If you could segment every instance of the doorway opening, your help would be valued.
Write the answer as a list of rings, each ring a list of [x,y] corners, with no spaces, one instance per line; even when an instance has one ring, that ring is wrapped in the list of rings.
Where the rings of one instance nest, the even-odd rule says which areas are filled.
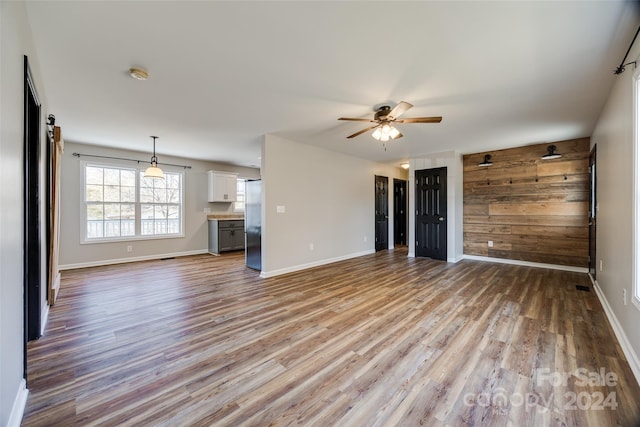
[[[407,181],[398,179],[394,179],[394,245],[407,246]]]

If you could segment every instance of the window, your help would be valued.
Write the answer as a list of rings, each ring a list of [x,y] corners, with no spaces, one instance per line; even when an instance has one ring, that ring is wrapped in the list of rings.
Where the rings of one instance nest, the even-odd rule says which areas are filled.
[[[96,239],[135,236],[135,211],[136,193],[135,189],[136,169],[107,168],[87,165],[85,169],[85,189],[86,239]]]
[[[165,180],[144,178],[144,172],[135,168],[106,165],[83,163],[83,203],[81,215],[83,227],[82,243],[160,237],[183,237],[182,192],[183,173],[165,171]]]
[[[633,107],[633,133],[634,167],[633,195],[634,211],[633,234],[633,303],[640,309],[640,170],[639,172],[640,164],[640,69],[637,69],[633,77],[634,109]]]
[[[146,236],[174,234],[181,234],[181,174],[165,172],[165,179],[144,178],[144,172],[140,172],[140,198],[141,220],[141,235]]]
[[[237,197],[234,203],[234,212],[244,212],[245,208],[245,185],[246,179],[237,179]]]

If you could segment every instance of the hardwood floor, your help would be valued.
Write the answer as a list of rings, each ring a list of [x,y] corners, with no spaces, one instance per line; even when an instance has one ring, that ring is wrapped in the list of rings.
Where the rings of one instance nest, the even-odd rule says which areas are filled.
[[[444,425],[529,426],[547,425],[604,426],[632,426],[640,419],[640,389],[608,324],[595,293],[576,290],[576,285],[592,286],[587,276],[583,274],[465,260],[456,264],[407,257],[404,250],[383,252],[266,280],[244,267],[242,254],[205,255],[65,271],[58,301],[51,309],[45,336],[29,345],[28,400],[23,425],[151,425],[166,426],[205,425],[440,426]]]

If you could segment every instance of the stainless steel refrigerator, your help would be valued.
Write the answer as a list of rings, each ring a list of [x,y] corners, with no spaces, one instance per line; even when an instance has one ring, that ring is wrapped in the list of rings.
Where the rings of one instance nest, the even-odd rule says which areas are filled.
[[[245,262],[247,267],[261,271],[261,229],[262,197],[262,184],[261,180],[247,180],[245,183]]]

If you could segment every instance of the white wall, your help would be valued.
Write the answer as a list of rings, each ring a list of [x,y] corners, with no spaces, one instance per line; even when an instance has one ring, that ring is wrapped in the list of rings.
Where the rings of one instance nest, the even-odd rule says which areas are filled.
[[[19,425],[26,398],[26,390],[23,375],[23,219],[24,190],[23,185],[23,112],[24,98],[23,93],[24,55],[28,56],[31,70],[42,107],[41,116],[43,133],[46,118],[48,114],[45,90],[40,78],[38,62],[32,40],[24,2],[9,2],[1,1],[0,6],[0,181],[0,284],[0,425]],[[43,295],[46,287],[42,285]]]
[[[410,160],[408,196],[409,194],[409,229],[408,240],[410,257],[415,257],[415,171],[418,170],[447,167],[447,262],[456,262],[462,259],[463,255],[463,170],[462,155],[454,151],[448,151],[424,156]]]
[[[269,276],[373,252],[375,247],[374,198],[374,175],[388,176],[389,180],[390,231],[389,236],[390,248],[393,248],[393,178],[407,179],[406,171],[392,166],[371,162],[320,148],[294,142],[266,134],[262,153],[263,209],[262,263],[264,276]],[[285,213],[276,213],[277,206],[284,206]]]
[[[260,178],[260,169],[239,167],[197,160],[165,156],[158,154],[159,162],[190,166],[193,168],[184,170],[184,202],[185,236],[181,238],[127,241],[103,243],[81,244],[80,203],[81,161],[109,162],[109,160],[86,157],[75,157],[72,153],[88,154],[144,160],[150,159],[150,153],[127,151],[65,141],[65,149],[62,162],[61,187],[61,220],[60,263],[61,269],[140,259],[144,259],[206,252],[208,245],[207,215],[203,210],[208,207],[212,213],[232,213],[232,203],[207,203],[207,170],[214,170],[238,172],[240,178]],[[183,169],[160,165],[166,171]],[[137,166],[132,162],[120,162],[120,164]],[[126,251],[128,244],[134,248],[130,253]],[[64,139],[64,125],[61,126]]]
[[[596,268],[602,260],[603,270],[596,270],[597,284],[602,293],[611,312],[615,318],[614,325],[618,333],[623,333],[635,355],[629,357],[633,368],[635,362],[636,376],[640,382],[640,362],[638,358],[640,354],[640,310],[630,302],[625,306],[623,302],[623,289],[626,289],[628,301],[631,297],[633,288],[632,278],[633,266],[632,256],[633,250],[633,89],[632,77],[635,70],[633,66],[628,66],[624,73],[616,77],[614,85],[591,138],[592,145],[597,145],[597,202],[599,208],[596,215],[597,223]],[[640,39],[635,45],[626,61],[635,61],[640,54]]]

